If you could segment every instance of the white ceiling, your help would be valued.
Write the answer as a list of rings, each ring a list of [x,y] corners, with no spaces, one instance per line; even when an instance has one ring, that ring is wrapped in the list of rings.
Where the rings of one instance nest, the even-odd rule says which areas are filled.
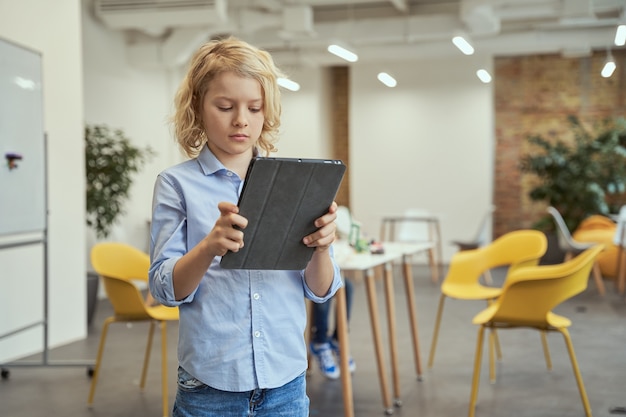
[[[463,34],[473,43],[477,53],[497,56],[542,53],[561,53],[567,56],[585,56],[592,51],[612,48],[617,24],[626,22],[626,0],[335,0],[90,0],[94,15],[111,29],[125,31],[129,55],[136,65],[173,67],[187,61],[189,55],[203,42],[215,36],[234,35],[270,51],[281,65],[329,65],[346,63],[325,51],[330,41],[342,43],[358,52],[360,62],[393,61],[439,57],[461,53],[450,43],[453,36]]]

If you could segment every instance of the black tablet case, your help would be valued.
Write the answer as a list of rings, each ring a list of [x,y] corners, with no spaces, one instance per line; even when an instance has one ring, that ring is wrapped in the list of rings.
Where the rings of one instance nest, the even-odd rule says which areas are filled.
[[[346,167],[341,161],[335,160],[257,157],[251,161],[238,204],[240,214],[248,219],[248,224],[244,231],[244,247],[237,252],[228,252],[222,257],[220,266],[227,269],[296,270],[304,269],[312,256],[314,249],[303,244],[302,239],[316,230],[314,221],[327,212],[334,199],[342,180]]]

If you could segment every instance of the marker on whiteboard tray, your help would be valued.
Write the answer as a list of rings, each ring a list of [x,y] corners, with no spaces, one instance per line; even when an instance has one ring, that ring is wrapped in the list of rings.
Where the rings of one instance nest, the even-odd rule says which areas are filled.
[[[10,170],[14,169],[18,167],[17,162],[18,161],[23,159],[22,155],[14,152],[10,152],[5,154],[5,157],[7,161],[7,164]]]

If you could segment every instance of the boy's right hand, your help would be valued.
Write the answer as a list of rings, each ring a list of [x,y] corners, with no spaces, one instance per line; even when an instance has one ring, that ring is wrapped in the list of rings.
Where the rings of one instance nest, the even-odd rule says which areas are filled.
[[[227,202],[219,202],[218,207],[220,212],[220,216],[217,220],[213,228],[206,238],[209,249],[213,256],[223,256],[228,251],[237,252],[244,246],[243,235],[243,229],[247,226],[248,222],[246,218],[238,214],[238,205]]]

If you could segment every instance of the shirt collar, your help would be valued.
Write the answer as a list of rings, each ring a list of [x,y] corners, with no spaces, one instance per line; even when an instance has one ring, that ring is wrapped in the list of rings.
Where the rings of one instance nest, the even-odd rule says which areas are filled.
[[[222,170],[227,171],[228,170],[217,158],[208,147],[209,146],[205,144],[197,158],[197,160],[204,174],[208,176],[216,173]],[[258,148],[255,147],[253,151],[253,158],[258,156],[259,153]]]
[[[224,166],[210,150],[206,144],[205,144],[197,158],[199,164],[205,175],[211,175],[221,170],[227,170]]]

